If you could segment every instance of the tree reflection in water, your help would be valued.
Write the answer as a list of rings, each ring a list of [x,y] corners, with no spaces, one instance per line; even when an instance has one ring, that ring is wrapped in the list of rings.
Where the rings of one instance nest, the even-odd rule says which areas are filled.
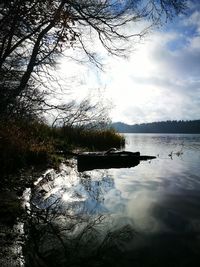
[[[135,234],[131,224],[125,221],[120,227],[115,224],[114,215],[109,214],[104,204],[105,195],[112,190],[116,190],[113,178],[109,176],[106,171],[96,171],[95,177],[91,177],[90,173],[78,173],[75,168],[68,167],[63,165],[59,173],[57,173],[53,170],[48,171],[44,176],[42,180],[38,182],[32,190],[29,206],[27,209],[27,220],[25,224],[25,232],[27,237],[24,251],[26,266],[36,267],[43,266],[105,266],[109,265],[117,266],[121,260],[121,256],[128,242],[132,240]]]

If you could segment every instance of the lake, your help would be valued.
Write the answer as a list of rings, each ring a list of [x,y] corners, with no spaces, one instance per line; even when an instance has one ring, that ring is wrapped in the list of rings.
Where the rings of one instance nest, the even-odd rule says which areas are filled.
[[[156,266],[195,266],[199,260],[200,240],[200,135],[186,134],[125,134],[126,140],[125,150],[132,151],[140,151],[141,155],[157,156],[155,160],[143,161],[137,166],[129,168],[97,170],[78,172],[76,166],[76,161],[72,160],[69,166],[62,164],[59,171],[49,170],[35,183],[35,188],[25,193],[26,203],[31,215],[26,229],[28,237],[25,252],[27,266],[40,266],[38,262],[44,261],[50,266],[73,266],[108,266]]]

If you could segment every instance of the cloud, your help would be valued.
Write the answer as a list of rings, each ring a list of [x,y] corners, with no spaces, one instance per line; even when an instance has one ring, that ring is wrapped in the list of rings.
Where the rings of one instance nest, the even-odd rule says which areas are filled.
[[[199,77],[200,61],[200,37],[192,36],[184,38],[188,40],[183,47],[171,51],[169,44],[173,42],[174,43],[179,42],[180,37],[178,33],[173,39],[165,40],[163,42],[163,38],[159,33],[156,38],[157,42],[151,52],[152,59],[155,63],[159,64],[161,68],[164,76],[165,73],[170,74],[171,77],[176,77],[180,76],[185,77],[185,75],[188,77]]]
[[[143,45],[137,55],[133,55],[127,65],[128,73],[127,78],[132,80],[132,92],[125,90],[128,94],[125,102],[128,104],[124,111],[126,115],[126,121],[130,123],[154,121],[155,120],[178,119],[199,119],[200,109],[200,36],[198,36],[198,29],[199,22],[198,18],[200,14],[200,11],[194,11],[187,20],[191,23],[186,24],[186,20],[179,22],[179,28],[174,27],[171,31],[166,32],[156,32],[152,35],[150,40]],[[191,24],[196,26],[196,33],[187,35],[186,28],[191,27]],[[129,99],[134,100],[131,105]],[[113,118],[117,120],[117,116]],[[182,26],[180,31],[180,25]]]
[[[187,16],[181,16],[177,18],[175,24],[170,24],[169,27],[161,31],[154,31],[148,38],[138,45],[134,44],[134,51],[126,58],[109,57],[105,51],[97,44],[97,50],[103,60],[104,66],[104,73],[98,70],[90,65],[84,66],[77,64],[69,66],[65,61],[65,68],[69,68],[71,73],[76,74],[81,83],[74,88],[74,96],[83,97],[89,91],[99,88],[106,88],[105,93],[105,97],[112,100],[114,108],[111,114],[113,121],[123,121],[131,124],[137,123],[166,120],[171,119],[199,119],[200,109],[200,24],[200,6],[197,2],[192,8]]]

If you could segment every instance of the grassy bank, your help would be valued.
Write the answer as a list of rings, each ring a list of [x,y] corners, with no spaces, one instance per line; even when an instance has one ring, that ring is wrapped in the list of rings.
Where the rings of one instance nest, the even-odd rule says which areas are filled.
[[[102,129],[95,130],[97,129],[90,130],[84,129],[77,127],[78,128],[67,127],[67,126],[56,130],[60,131],[61,140],[64,140],[68,145],[72,145],[74,147],[78,147],[85,148],[91,150],[106,150],[112,147],[116,147],[119,148],[125,145],[125,140],[123,136],[119,134],[113,129],[108,129],[100,130]]]
[[[56,154],[57,151],[62,150],[66,150],[71,151],[77,148],[91,150],[105,150],[114,147],[120,147],[124,145],[125,141],[123,137],[115,132],[113,129],[100,130],[90,130],[74,127],[52,128],[43,123],[22,121],[9,121],[0,123],[0,170],[2,175],[12,173],[21,168],[34,165],[56,164],[59,160]]]

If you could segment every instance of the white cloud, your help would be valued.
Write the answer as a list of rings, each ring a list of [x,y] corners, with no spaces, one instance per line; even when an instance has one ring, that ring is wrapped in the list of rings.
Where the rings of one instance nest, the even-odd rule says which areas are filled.
[[[188,18],[184,20],[184,25],[187,26],[195,26],[197,28],[197,32],[200,33],[200,14],[199,10],[195,10]]]
[[[90,91],[106,87],[105,96],[113,101],[114,108],[110,115],[114,121],[123,121],[129,123],[138,123],[156,121],[171,119],[199,119],[200,109],[200,37],[197,30],[195,34],[188,33],[189,26],[200,26],[199,19],[200,15],[200,11],[196,11],[187,19],[180,18],[179,26],[183,27],[181,31],[175,28],[169,32],[155,32],[146,40],[141,44],[135,46],[135,51],[126,59],[109,57],[105,51],[97,44],[97,49],[100,54],[104,64],[104,73],[89,65],[82,65],[73,63],[63,62],[63,69],[65,69],[68,75],[73,75],[76,80],[73,97],[83,98]]]

